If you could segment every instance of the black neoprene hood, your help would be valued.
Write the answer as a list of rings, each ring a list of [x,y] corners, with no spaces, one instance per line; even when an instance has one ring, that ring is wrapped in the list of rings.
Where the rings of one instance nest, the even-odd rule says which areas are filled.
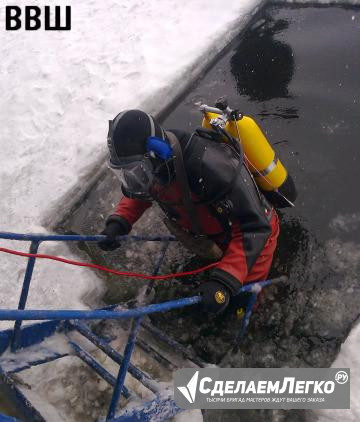
[[[149,136],[156,136],[164,139],[164,132],[160,125],[155,120],[152,116],[140,110],[125,110],[120,113],[110,122],[108,138],[108,146],[110,154],[110,160],[115,164],[122,158],[143,155],[146,153],[146,141]]]

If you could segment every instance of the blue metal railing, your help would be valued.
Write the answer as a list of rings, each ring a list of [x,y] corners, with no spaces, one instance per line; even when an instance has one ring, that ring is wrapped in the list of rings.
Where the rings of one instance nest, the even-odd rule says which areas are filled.
[[[32,242],[35,241],[39,242],[50,241],[84,241],[97,242],[105,239],[107,237],[103,235],[63,235],[41,234],[23,234],[8,232],[0,232],[0,238],[4,239],[22,241],[28,241]],[[178,241],[174,236],[163,236],[161,235],[155,236],[123,235],[125,236],[119,236],[117,240],[122,241]]]
[[[150,379],[147,375],[130,363],[131,356],[135,346],[137,335],[142,324],[145,328],[150,325],[142,319],[148,314],[167,311],[193,305],[201,302],[201,296],[196,296],[145,306],[139,308],[123,310],[109,309],[87,310],[25,310],[35,263],[37,257],[29,257],[17,310],[7,309],[0,309],[0,320],[13,320],[15,323],[10,343],[11,351],[15,352],[23,343],[21,339],[21,325],[23,320],[38,320],[67,321],[65,327],[76,330],[92,342],[112,359],[120,365],[116,379],[110,374],[89,354],[74,342],[69,342],[75,353],[95,371],[114,387],[113,393],[107,416],[108,421],[114,419],[121,393],[126,397],[130,397],[132,393],[124,386],[125,378],[128,371],[156,395],[160,406],[168,404],[161,404],[156,383]],[[95,320],[97,319],[133,319],[132,325],[123,356],[116,351],[105,341],[95,334],[84,324],[78,320]],[[31,242],[30,247],[30,254],[37,254],[41,242],[48,241],[85,241],[96,242],[103,240],[106,236],[60,235],[38,234],[23,234],[0,232],[0,238],[5,239]],[[262,281],[244,285],[238,293],[250,293],[250,299],[247,303],[244,316],[238,338],[242,339],[246,332],[252,311],[258,295],[262,288],[270,284],[285,281],[286,277],[279,277],[278,279]],[[118,241],[156,241],[164,242],[154,268],[153,275],[157,275],[160,269],[170,242],[177,240],[172,236],[119,236]],[[153,333],[184,355],[189,358],[189,351],[155,327],[149,327]],[[205,366],[199,359],[191,359],[200,366]],[[179,411],[174,404],[173,412]]]
[[[147,314],[166,311],[196,304],[202,300],[199,296],[161,303],[123,311],[109,310],[93,310],[89,311],[77,310],[25,310],[34,268],[37,257],[29,257],[17,310],[0,310],[0,320],[15,320],[11,344],[11,351],[16,352],[20,345],[21,325],[23,320],[71,320],[118,319],[133,318],[133,324],[128,339],[123,357],[115,352],[117,360],[120,364],[118,375],[116,380],[96,361],[77,345],[72,342],[70,344],[76,354],[114,387],[113,394],[107,416],[107,420],[114,418],[121,393],[130,398],[130,393],[124,385],[126,375],[130,368],[131,373],[152,391],[157,392],[154,386],[141,371],[131,365],[130,361],[135,345],[136,339],[143,317]],[[32,255],[37,253],[41,242],[50,241],[84,241],[97,242],[107,237],[100,235],[93,236],[71,235],[27,234],[21,234],[5,232],[0,232],[0,238],[5,239],[31,242],[29,251]],[[169,242],[177,240],[172,236],[119,236],[118,241],[159,241],[164,243],[152,275],[157,275],[164,259]],[[102,342],[99,337],[92,335],[98,343]]]
[[[18,308],[20,310],[26,309],[25,308],[28,296],[33,272],[35,264],[36,258],[30,257],[28,260],[28,262],[25,274],[22,288],[19,301]],[[19,338],[22,321],[20,320],[15,320],[14,331],[11,343],[11,351],[14,352],[18,347]],[[38,240],[33,240],[30,245],[29,253],[33,254],[37,254],[40,243]]]
[[[163,312],[196,304],[201,301],[201,296],[192,296],[194,297],[185,298],[137,308],[119,311],[113,310],[67,310],[0,310],[0,320],[13,320],[17,321],[28,320],[84,320],[107,319],[123,319],[138,318],[152,313]]]
[[[70,241],[75,242],[80,241],[99,242],[107,237],[103,235],[63,235],[41,234],[23,234],[8,232],[0,232],[0,238],[9,240],[26,241],[31,241],[29,253],[33,254],[37,253],[41,242],[50,241]],[[163,261],[167,248],[168,242],[177,240],[172,236],[145,236],[127,235],[125,236],[120,236],[118,241],[159,241],[164,242],[165,247],[162,250],[157,264],[155,270],[157,274]],[[26,306],[30,285],[35,264],[36,258],[30,257],[28,261],[18,306],[18,310],[24,310]],[[14,330],[11,345],[11,351],[14,352],[19,348],[19,338],[22,321],[27,318],[9,318],[15,320]]]

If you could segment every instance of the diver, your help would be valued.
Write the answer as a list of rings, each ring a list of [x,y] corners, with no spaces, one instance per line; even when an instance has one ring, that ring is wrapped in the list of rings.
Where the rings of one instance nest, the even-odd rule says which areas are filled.
[[[119,178],[123,196],[115,210],[107,219],[105,228],[101,234],[107,237],[97,244],[102,250],[111,251],[120,246],[116,238],[129,233],[133,225],[155,200],[164,212],[166,226],[188,249],[205,259],[219,263],[211,272],[209,280],[200,285],[199,292],[203,297],[201,305],[206,312],[221,313],[228,305],[231,298],[236,296],[243,283],[266,279],[270,269],[279,233],[279,221],[275,209],[258,188],[247,166],[242,152],[221,141],[215,132],[200,130],[191,134],[178,130],[164,130],[152,116],[140,110],[125,110],[109,122],[108,143],[109,154],[108,165]]]

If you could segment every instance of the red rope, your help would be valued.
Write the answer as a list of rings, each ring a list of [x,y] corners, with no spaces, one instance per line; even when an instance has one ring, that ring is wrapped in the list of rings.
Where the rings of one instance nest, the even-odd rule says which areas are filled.
[[[0,247],[0,252],[2,252],[14,255],[25,257],[30,257],[37,258],[48,259],[76,266],[85,267],[91,268],[121,276],[130,277],[137,277],[146,279],[151,280],[161,280],[178,277],[183,277],[200,273],[212,268],[216,266],[218,262],[209,264],[209,265],[190,271],[156,276],[138,273],[122,271],[113,270],[96,264],[80,262],[67,259],[55,256],[43,254],[34,254],[22,252]]]

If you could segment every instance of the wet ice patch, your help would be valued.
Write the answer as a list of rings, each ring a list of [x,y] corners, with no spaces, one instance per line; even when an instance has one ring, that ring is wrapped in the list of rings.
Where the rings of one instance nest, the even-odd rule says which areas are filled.
[[[330,262],[332,269],[339,273],[343,273],[347,278],[351,277],[357,279],[359,274],[360,260],[360,244],[355,241],[343,240],[340,236],[347,233],[353,234],[360,229],[360,213],[354,213],[350,214],[340,214],[331,221],[329,225],[332,230],[338,234],[338,236],[325,242],[325,253]]]
[[[339,233],[345,232],[346,233],[352,232],[355,230],[359,230],[360,228],[360,213],[353,213],[349,214],[340,214],[335,217],[330,223],[330,228],[336,232]]]
[[[357,271],[360,264],[360,249],[359,244],[352,242],[344,242],[339,239],[332,239],[326,243],[326,252],[334,270],[338,272],[344,272],[347,276],[357,274]]]

